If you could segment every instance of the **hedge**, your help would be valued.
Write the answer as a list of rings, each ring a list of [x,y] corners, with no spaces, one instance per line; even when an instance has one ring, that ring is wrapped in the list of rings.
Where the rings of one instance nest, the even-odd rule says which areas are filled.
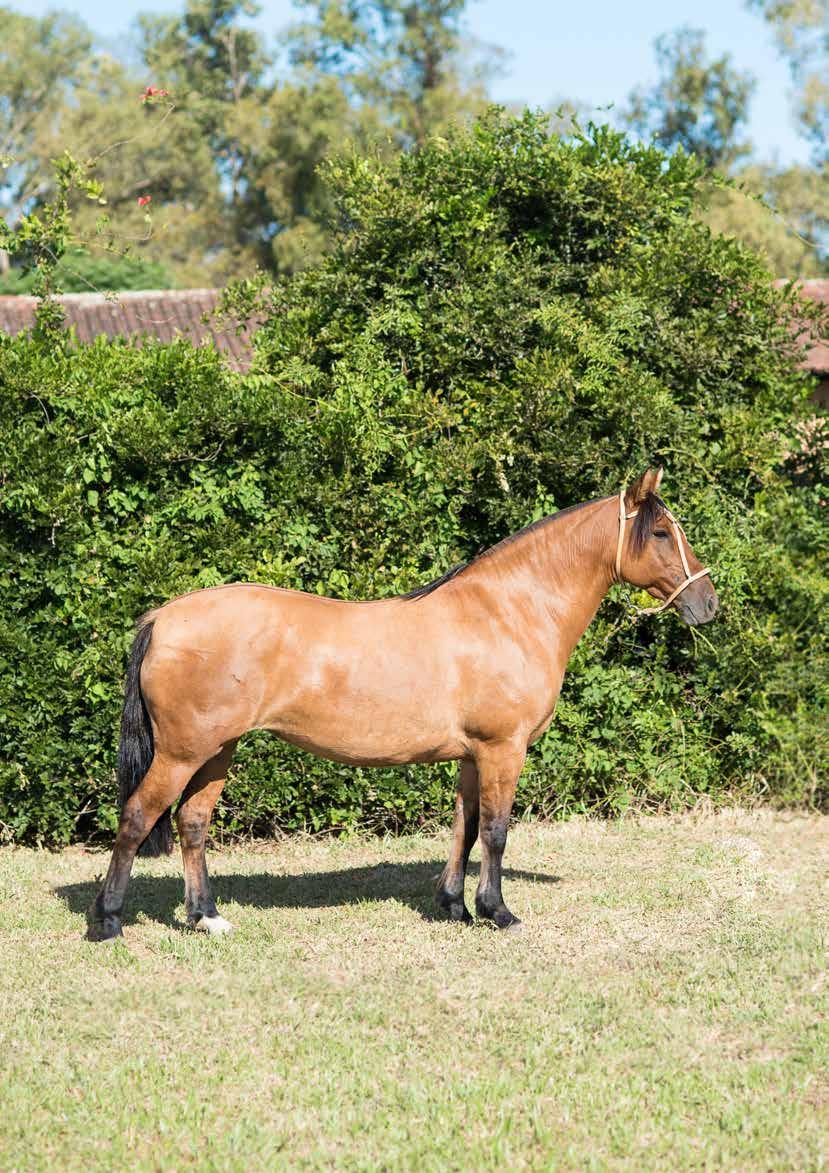
[[[122,676],[135,617],[184,590],[248,579],[352,598],[384,596],[412,588],[543,514],[615,490],[655,459],[666,464],[665,494],[715,578],[723,605],[716,623],[694,632],[672,615],[637,621],[627,589],[615,587],[574,655],[553,726],[532,752],[519,787],[518,810],[547,816],[644,808],[677,809],[702,800],[826,804],[825,476],[817,444],[803,441],[811,384],[798,367],[795,293],[776,289],[758,258],[705,228],[695,216],[703,175],[695,159],[633,144],[604,127],[564,143],[536,115],[508,118],[496,111],[475,126],[394,161],[354,156],[327,168],[338,216],[337,244],[320,264],[277,285],[243,284],[228,296],[235,310],[256,308],[263,320],[252,371],[236,375],[209,349],[100,341],[83,348],[62,337],[0,339],[0,549],[0,833],[5,840],[57,844],[111,834],[116,822],[114,768]],[[226,833],[410,827],[444,818],[452,803],[451,767],[359,771],[314,759],[258,732],[243,741],[216,822]]]

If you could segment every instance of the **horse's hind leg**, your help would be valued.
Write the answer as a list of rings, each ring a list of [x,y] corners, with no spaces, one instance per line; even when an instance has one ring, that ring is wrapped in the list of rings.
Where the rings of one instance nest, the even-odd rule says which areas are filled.
[[[205,857],[205,847],[209,823],[214,807],[224,785],[236,743],[232,741],[225,745],[222,750],[199,769],[187,786],[176,816],[183,858],[185,883],[185,905],[188,922],[192,927],[216,936],[225,934],[231,930],[231,925],[219,914],[211,892]]]
[[[464,883],[470,852],[478,836],[479,810],[479,786],[477,769],[473,762],[462,762],[459,773],[450,857],[438,883],[436,894],[437,904],[449,912],[450,919],[467,923],[473,921],[464,903]]]
[[[88,913],[88,939],[99,941],[108,940],[121,935],[121,915],[126,891],[134,859],[139,847],[160,816],[175,802],[193,772],[193,764],[183,763],[156,754],[146,775],[124,806],[108,871],[103,885]]]

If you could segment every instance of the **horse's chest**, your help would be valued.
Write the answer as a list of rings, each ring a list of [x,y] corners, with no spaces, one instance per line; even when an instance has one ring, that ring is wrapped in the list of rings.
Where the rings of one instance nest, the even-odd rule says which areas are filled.
[[[552,723],[555,713],[555,701],[552,708],[549,712],[535,727],[531,732],[528,740],[528,744],[532,744],[540,738],[548,729]]]

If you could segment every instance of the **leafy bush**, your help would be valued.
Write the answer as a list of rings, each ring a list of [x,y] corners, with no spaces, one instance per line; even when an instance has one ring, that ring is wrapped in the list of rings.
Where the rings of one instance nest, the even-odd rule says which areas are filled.
[[[548,815],[760,797],[780,803],[826,802],[819,736],[826,675],[819,452],[802,453],[799,432],[811,386],[796,366],[793,293],[774,289],[760,262],[731,241],[713,236],[693,215],[701,173],[694,160],[631,144],[603,127],[572,143],[549,137],[543,119],[493,116],[473,128],[392,163],[356,157],[329,167],[339,218],[338,246],[321,264],[273,288],[240,287],[231,298],[237,309],[255,302],[266,319],[252,373],[232,375],[209,350],[100,343],[77,351],[26,339],[0,340],[2,447],[0,678],[0,821],[6,838],[61,842],[115,827],[113,765],[124,658],[135,615],[185,590],[243,578],[355,598],[405,591],[545,513],[616,489],[654,458],[667,464],[666,497],[685,519],[693,547],[714,569],[723,612],[714,625],[694,633],[671,616],[631,619],[626,589],[616,587],[573,657],[555,723],[531,755],[519,788],[519,807]],[[362,771],[320,762],[259,733],[243,741],[218,819],[231,832],[285,828],[404,827],[446,814],[452,801],[450,767]]]

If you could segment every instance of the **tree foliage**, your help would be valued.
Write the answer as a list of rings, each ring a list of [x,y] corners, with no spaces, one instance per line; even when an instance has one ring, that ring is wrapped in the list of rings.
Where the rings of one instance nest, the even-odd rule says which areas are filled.
[[[4,181],[0,188],[8,205],[13,209],[37,194],[36,173],[41,160],[41,139],[84,83],[91,46],[91,35],[82,23],[65,13],[54,12],[40,19],[27,16],[6,7],[0,7],[0,26],[4,30],[0,46],[0,159],[5,169]]]
[[[178,284],[220,283],[257,267],[285,273],[315,262],[327,247],[330,207],[317,167],[346,143],[383,143],[387,152],[405,148],[453,121],[463,120],[482,109],[493,55],[472,47],[461,26],[465,0],[416,3],[304,4],[303,19],[283,34],[278,51],[289,64],[277,69],[263,35],[250,21],[260,10],[251,0],[187,0],[179,13],[139,17],[136,56],[141,66],[94,49],[92,35],[76,21],[56,16],[40,21],[10,14],[8,48],[0,48],[0,76],[6,95],[0,102],[0,156],[14,157],[0,201],[11,220],[53,196],[51,159],[67,150],[80,161],[92,159],[109,198],[105,238],[129,243],[150,261],[167,265]],[[80,201],[73,206],[80,233],[90,239],[98,233],[97,215]],[[167,102],[141,102],[147,83],[169,96]],[[153,224],[148,232],[138,200],[152,196]]]
[[[829,161],[829,0],[748,0],[750,7],[762,14],[771,27],[779,49],[788,62],[795,87],[795,112],[801,126],[813,146],[817,166],[825,169]]]
[[[163,265],[140,257],[122,256],[104,253],[91,253],[82,247],[71,247],[55,266],[54,279],[57,287],[64,293],[80,293],[94,291],[154,290],[172,288],[172,277]],[[37,292],[38,275],[35,270],[26,271],[16,267],[0,277],[0,295],[25,295]]]
[[[763,257],[771,270],[780,278],[805,278],[821,276],[829,272],[829,185],[817,169],[800,166],[781,168],[754,164],[740,168],[735,174],[733,186],[712,188],[702,216],[714,231],[733,236]]]
[[[303,5],[311,17],[290,29],[286,38],[294,61],[315,73],[339,78],[352,104],[365,105],[402,148],[423,143],[427,136],[468,115],[479,112],[486,100],[482,84],[496,65],[493,51],[474,44],[461,28],[467,0],[359,0],[351,2],[320,0]]]
[[[727,168],[750,150],[749,144],[741,137],[748,117],[749,103],[757,82],[750,74],[736,68],[729,53],[708,61],[705,49],[705,36],[702,31],[686,27],[659,37],[654,44],[660,75],[659,81],[650,89],[639,89],[631,95],[625,121],[643,138],[654,141],[668,151],[680,146],[696,155],[710,167]]]
[[[326,179],[339,230],[333,247],[321,262],[280,282],[240,286],[231,299],[237,310],[255,303],[265,320],[252,373],[234,376],[211,351],[108,343],[72,350],[54,340],[0,339],[0,476],[0,827],[7,838],[56,842],[113,828],[115,742],[124,660],[135,615],[185,590],[243,578],[352,598],[389,595],[412,587],[533,520],[568,504],[613,492],[652,459],[665,461],[667,501],[683,517],[694,547],[714,571],[723,606],[718,622],[696,635],[672,617],[633,619],[626,590],[616,587],[574,655],[554,725],[532,753],[519,791],[519,808],[548,814],[682,806],[702,798],[824,804],[825,543],[819,451],[802,445],[810,381],[797,369],[796,295],[772,287],[769,273],[751,252],[712,233],[694,214],[705,170],[696,159],[630,143],[604,127],[565,141],[550,136],[545,119],[492,114],[471,130],[428,139],[419,151],[395,158],[354,154],[328,166]],[[230,829],[401,827],[446,814],[453,798],[448,768],[360,771],[318,761],[258,734],[246,739],[219,818]]]
[[[686,29],[658,39],[655,46],[661,71],[660,81],[652,88],[635,90],[622,114],[621,123],[645,139],[652,139],[670,150],[682,149],[694,154],[716,172],[701,209],[704,220],[717,231],[732,236],[759,253],[777,276],[790,278],[816,276],[829,271],[829,211],[825,167],[796,165],[781,167],[749,160],[750,144],[742,137],[754,86],[753,78],[734,67],[728,54],[714,61],[707,58],[703,33]]]
[[[106,215],[81,197],[72,204],[78,232],[92,252],[118,245],[166,268],[177,285],[221,284],[260,267],[272,274],[293,272],[319,261],[331,242],[332,204],[319,167],[349,145],[391,156],[482,112],[499,51],[475,42],[466,26],[466,0],[354,0],[310,0],[299,5],[298,19],[273,44],[264,36],[255,0],[183,0],[179,11],[139,17],[134,43],[118,52],[97,45],[91,31],[65,13],[38,20],[3,8],[0,50],[0,161],[6,160],[5,179],[0,185],[0,211],[10,223],[55,198],[52,161],[66,150],[81,163],[95,159],[95,173],[108,195]],[[814,166],[779,170],[749,156],[745,125],[753,81],[729,56],[710,57],[700,33],[684,28],[656,43],[661,76],[655,86],[633,93],[624,112],[625,125],[670,150],[680,147],[733,176],[777,211],[763,222],[761,206],[727,194],[712,199],[711,221],[750,245],[759,244],[779,275],[826,272],[829,241],[820,193],[826,186],[823,75],[825,0],[752,1],[749,5],[766,17],[792,68],[802,131],[815,146]],[[569,136],[573,106],[565,94],[557,128]],[[168,92],[164,103],[141,100],[147,85]],[[152,222],[138,202],[152,198]]]

